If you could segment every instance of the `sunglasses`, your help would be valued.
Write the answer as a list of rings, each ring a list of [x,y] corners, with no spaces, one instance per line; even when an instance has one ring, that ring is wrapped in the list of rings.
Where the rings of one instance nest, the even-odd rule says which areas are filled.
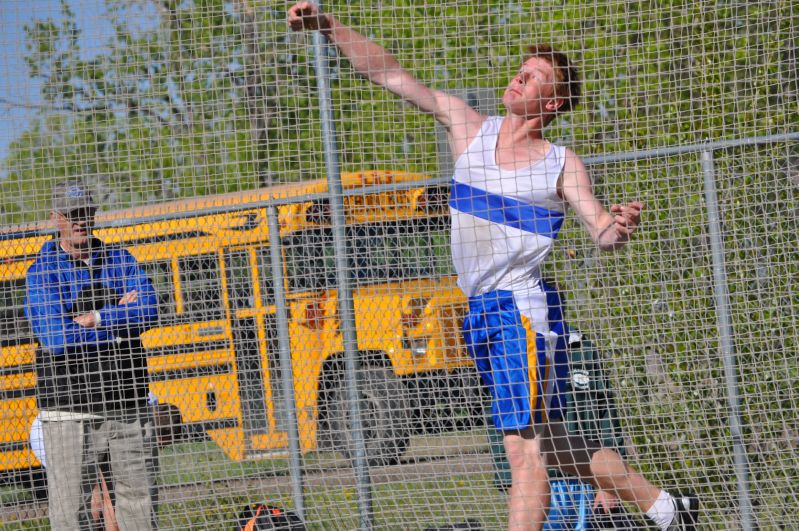
[[[78,223],[85,222],[89,223],[93,221],[97,209],[90,207],[81,207],[62,214],[66,219],[73,223]]]

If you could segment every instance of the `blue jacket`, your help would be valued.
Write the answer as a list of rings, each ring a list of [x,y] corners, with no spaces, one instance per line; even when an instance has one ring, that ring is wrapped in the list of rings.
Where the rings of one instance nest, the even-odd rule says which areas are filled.
[[[139,340],[140,334],[152,326],[157,318],[157,297],[151,282],[129,252],[117,246],[107,245],[95,239],[92,245],[94,251],[89,264],[76,260],[62,250],[56,240],[45,243],[27,274],[27,296],[25,312],[40,343],[36,361],[39,408],[104,413],[110,410],[137,410],[146,404],[147,382],[146,356]],[[74,322],[74,317],[94,310],[100,313],[100,325],[94,328],[82,327]],[[118,302],[130,290],[137,290],[137,301],[120,306]]]
[[[45,243],[27,273],[27,297],[25,312],[40,343],[54,355],[61,355],[72,349],[82,349],[89,345],[100,346],[119,337],[137,337],[157,320],[157,298],[151,282],[129,252],[122,248],[100,244],[92,257],[92,265],[99,266],[93,277],[91,267],[77,261],[61,249],[56,239]],[[109,304],[99,309],[101,319],[99,328],[86,328],[74,323],[73,319],[80,311],[75,307],[80,293],[98,280],[118,300],[126,293],[135,289],[139,295],[137,301],[127,305]]]

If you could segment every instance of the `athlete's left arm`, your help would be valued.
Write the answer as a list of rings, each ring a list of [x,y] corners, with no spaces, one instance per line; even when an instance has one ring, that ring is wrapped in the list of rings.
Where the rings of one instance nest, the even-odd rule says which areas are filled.
[[[566,150],[566,158],[563,171],[559,180],[558,191],[576,213],[580,221],[589,233],[593,241],[603,250],[615,250],[626,244],[639,225],[644,204],[638,201],[634,201],[624,205],[615,204],[611,206],[609,213],[594,195],[592,183],[585,166],[578,156],[570,150]]]

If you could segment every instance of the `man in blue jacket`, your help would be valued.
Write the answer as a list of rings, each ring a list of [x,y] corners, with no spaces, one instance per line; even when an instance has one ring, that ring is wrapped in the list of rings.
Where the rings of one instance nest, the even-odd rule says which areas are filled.
[[[120,529],[151,529],[153,525],[152,486],[153,429],[149,420],[147,364],[139,336],[157,320],[157,298],[151,282],[129,252],[119,247],[105,244],[92,235],[97,207],[89,190],[79,181],[69,181],[54,187],[51,219],[57,230],[57,238],[45,243],[27,274],[26,314],[40,343],[36,356],[37,396],[48,463],[47,472],[50,521],[53,530],[87,529],[91,527],[90,502],[99,462],[109,460],[113,477],[116,514]]]

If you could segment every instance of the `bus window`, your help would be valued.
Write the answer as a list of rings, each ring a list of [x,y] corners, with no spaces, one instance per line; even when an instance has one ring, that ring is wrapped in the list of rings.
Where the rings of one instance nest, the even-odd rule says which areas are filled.
[[[255,306],[254,302],[251,277],[252,276],[249,259],[249,253],[245,250],[237,250],[225,252],[225,262],[230,306],[233,311],[240,309],[252,308]]]
[[[275,304],[274,284],[273,281],[270,247],[266,246],[257,249],[259,280],[264,306],[270,306]]]
[[[328,228],[316,228],[292,234],[284,239],[285,256],[289,290],[296,292],[320,290],[335,288],[336,274],[332,231]]]
[[[172,270],[171,261],[158,261],[156,262],[143,262],[141,265],[154,287],[157,296],[158,302],[159,319],[163,322],[173,320],[176,315],[175,293]]]
[[[215,320],[224,318],[224,312],[218,263],[216,255],[199,255],[179,258],[178,263],[183,301],[183,313],[185,317],[195,321]]]
[[[346,229],[350,266],[356,285],[435,277],[452,274],[447,220],[443,216],[350,226]],[[284,242],[290,290],[296,291],[325,290],[335,288],[336,278],[332,231],[328,228],[319,228],[292,234]]]
[[[435,218],[423,218],[353,226],[348,229],[348,238],[351,267],[354,268],[356,284],[368,284],[392,281],[434,277],[441,274],[441,265],[444,260],[449,261],[449,247],[440,245],[433,237],[436,233]],[[445,273],[450,272],[445,268]]]
[[[419,218],[380,224],[371,224],[352,227],[350,232],[351,254],[358,275],[356,280],[357,284],[436,277],[453,274],[449,236],[449,226],[447,218],[440,217]]]
[[[32,341],[32,334],[28,320],[24,313],[24,303],[26,292],[25,278],[0,282],[0,346],[4,347]]]
[[[258,318],[246,313],[243,314],[235,311],[256,307],[252,280],[254,272],[250,265],[250,254],[249,250],[238,250],[226,250],[224,256],[227,279],[228,298],[231,306],[231,319],[238,383],[238,388],[242,412],[242,426],[246,435],[250,437],[254,435],[268,433],[269,425],[267,407],[267,396],[265,388],[258,334]]]

